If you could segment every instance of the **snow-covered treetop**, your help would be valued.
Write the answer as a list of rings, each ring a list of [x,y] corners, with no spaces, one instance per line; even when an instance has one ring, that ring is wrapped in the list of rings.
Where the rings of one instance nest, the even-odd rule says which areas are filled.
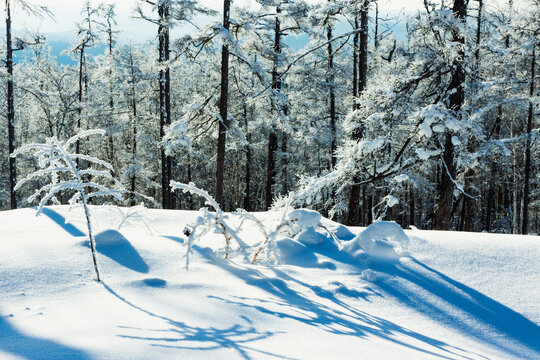
[[[40,177],[45,177],[49,179],[48,183],[36,189],[26,200],[28,204],[40,198],[39,207],[37,212],[38,216],[49,201],[58,202],[56,195],[60,192],[66,190],[74,190],[75,194],[69,199],[69,204],[75,204],[81,199],[85,200],[98,197],[113,197],[121,201],[122,195],[126,191],[120,182],[114,178],[112,174],[113,168],[110,164],[95,157],[76,153],[74,148],[81,139],[96,135],[105,136],[105,130],[98,129],[84,131],[64,141],[60,141],[55,137],[47,138],[45,143],[34,143],[22,146],[10,155],[14,157],[28,151],[33,151],[33,156],[37,161],[38,169],[18,182],[15,189],[19,189],[24,185]],[[111,183],[116,187],[112,189],[99,183],[99,181]],[[84,170],[80,164],[85,164]]]

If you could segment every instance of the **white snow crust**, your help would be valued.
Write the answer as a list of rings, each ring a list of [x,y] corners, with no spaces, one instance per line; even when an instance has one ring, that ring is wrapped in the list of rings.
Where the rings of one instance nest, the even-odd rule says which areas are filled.
[[[223,235],[210,233],[194,245],[190,271],[185,270],[186,239],[181,230],[202,214],[196,211],[138,210],[136,219],[127,208],[90,206],[95,225],[98,262],[104,282],[95,282],[82,211],[64,206],[44,207],[40,216],[31,208],[0,212],[0,359],[121,359],[371,359],[540,359],[540,241],[539,237],[414,230],[403,230],[395,223],[378,222],[367,228],[348,228],[303,210],[298,218],[310,213],[301,223],[314,225],[318,221],[337,236],[345,246],[342,251],[325,231],[308,226],[293,240],[285,231],[275,238],[282,257],[279,265],[251,264],[239,255],[223,260]],[[242,240],[254,248],[264,240],[256,224],[245,222],[238,233]],[[253,213],[260,221],[271,225],[277,214]],[[391,262],[378,257],[381,248],[396,253]],[[230,227],[239,227],[241,220],[228,213]]]

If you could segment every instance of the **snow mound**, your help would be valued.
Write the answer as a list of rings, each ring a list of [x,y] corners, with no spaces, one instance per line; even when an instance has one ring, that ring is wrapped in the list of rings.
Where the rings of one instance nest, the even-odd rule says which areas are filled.
[[[308,227],[308,228],[302,231],[297,235],[293,238],[297,241],[305,245],[319,245],[323,243],[327,240],[326,236],[320,233],[313,227]]]
[[[362,257],[364,253],[372,257],[380,259],[396,259],[405,255],[409,244],[409,238],[398,224],[392,221],[377,221],[366,228],[365,230],[344,246],[344,250],[348,252],[353,256],[357,258]]]
[[[299,226],[303,228],[312,227],[316,227],[320,225],[322,217],[321,214],[316,211],[307,209],[297,209],[289,212],[288,216],[289,220],[293,222]]]
[[[327,227],[338,239],[348,241],[354,239],[355,235],[354,233],[349,230],[346,226],[339,224],[335,224],[337,225],[332,225]]]

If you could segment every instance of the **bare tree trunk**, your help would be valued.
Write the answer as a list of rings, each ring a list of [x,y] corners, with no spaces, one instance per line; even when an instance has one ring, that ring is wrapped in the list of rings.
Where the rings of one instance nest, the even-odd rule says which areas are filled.
[[[435,216],[434,229],[443,230],[448,230],[451,223],[451,216],[454,186],[453,180],[456,172],[454,157],[454,146],[451,140],[451,135],[448,131],[445,135],[445,139],[443,157],[443,168],[435,212]],[[459,111],[464,103],[464,90],[465,74],[463,66],[464,51],[462,47],[459,51],[459,59],[454,62],[452,76],[448,92],[450,94],[448,108],[454,111]],[[453,12],[455,17],[464,23],[467,15],[467,2],[464,0],[454,0]],[[458,30],[455,30],[453,41],[465,45],[465,40]]]
[[[83,95],[84,75],[84,71],[85,51],[86,41],[83,41],[80,45],[79,71],[78,86],[78,106],[77,110],[78,114],[77,125],[77,131],[81,131],[82,105]],[[81,140],[77,139],[75,153],[80,155],[80,141]],[[79,165],[80,166],[79,162],[79,158],[77,156],[76,160],[76,164],[79,169]]]
[[[161,3],[158,7],[159,23],[158,33],[159,43],[159,64],[160,68],[159,75],[160,124],[160,139],[163,139],[165,132],[165,127],[171,123],[170,83],[169,54],[169,8],[167,3]],[[165,209],[173,209],[175,202],[171,192],[170,183],[172,176],[172,158],[166,155],[163,146],[161,152],[162,178],[162,207]]]
[[[130,183],[131,181],[130,191],[130,206],[135,206],[136,175],[137,151],[137,137],[138,133],[137,128],[138,125],[137,120],[137,95],[135,83],[135,72],[133,58],[133,54],[130,50],[130,65],[132,93],[131,106],[132,104],[132,114],[133,118],[132,123],[132,169]]]
[[[247,104],[244,103],[244,115],[245,127],[246,139],[247,143],[245,149],[246,153],[245,172],[245,192],[244,197],[243,206],[246,211],[252,211],[251,206],[251,163],[252,159],[251,150],[251,136],[249,132],[248,123],[248,117]]]
[[[494,194],[495,190],[493,185],[494,184],[490,183],[487,196],[486,205],[485,219],[484,228],[485,231],[490,232],[491,230],[491,224],[492,212],[494,200]],[[495,171],[494,167],[496,166],[493,163],[492,166],[491,173],[493,174]]]
[[[283,194],[287,194],[289,192],[288,183],[288,168],[289,156],[287,148],[288,142],[288,137],[286,132],[282,132],[282,147],[281,166],[282,170],[283,186]]]
[[[111,18],[107,17],[107,30],[108,40],[109,62],[110,60],[109,69],[109,112],[110,110],[109,120],[112,124],[109,129],[108,133],[109,153],[109,160],[114,169],[114,165],[115,151],[114,146],[113,131],[114,122],[113,118],[114,114],[113,84],[112,62],[113,60],[113,34]],[[113,169],[111,174],[114,176],[116,176]]]
[[[534,96],[535,88],[535,78],[536,56],[536,48],[537,44],[534,44],[532,52],[531,67],[531,75],[529,96],[530,96],[528,113],[527,128],[527,134],[525,152],[525,167],[523,195],[523,212],[521,234],[528,234],[529,216],[530,190],[531,151],[532,126],[534,113],[532,97]]]
[[[228,47],[225,43],[222,47],[221,60],[221,82],[219,108],[221,121],[219,123],[216,168],[215,201],[224,209],[224,197],[223,193],[224,181],[224,174],[225,150],[228,121],[228,104],[229,60],[229,51]],[[224,0],[223,17],[223,28],[228,32],[230,24],[229,20],[230,12],[230,0]]]
[[[271,131],[269,135],[268,148],[267,169],[266,180],[267,178],[266,187],[266,196],[265,201],[266,199],[265,205],[267,209],[271,207],[273,198],[272,191],[272,186],[273,186],[276,173],[275,164],[275,154],[277,150],[278,145],[277,144],[277,137],[275,132]]]
[[[472,211],[473,199],[466,195],[463,199],[462,209],[459,228],[466,231],[472,231]],[[482,24],[483,0],[478,0],[477,26],[476,31],[476,46],[475,53],[476,69],[479,70],[480,60],[481,29]],[[464,189],[467,194],[472,194],[472,188],[470,185],[471,180],[474,175],[474,170],[471,168],[467,170],[464,179]],[[474,152],[474,147],[470,140],[468,148],[469,152]]]
[[[367,67],[368,45],[368,1],[364,0],[362,8],[360,12],[360,24],[359,47],[359,53],[358,66],[359,70],[358,81],[358,96],[361,96],[366,86],[367,80]],[[348,212],[347,224],[354,226],[359,225],[360,221],[360,196],[361,186],[356,184],[360,181],[359,175],[355,175],[353,180],[355,184],[352,185],[349,197]],[[357,141],[362,140],[363,133],[360,123],[352,133],[352,138]]]
[[[17,209],[18,206],[15,188],[17,180],[16,171],[16,159],[10,156],[15,150],[15,121],[14,98],[13,69],[13,59],[12,61],[13,52],[11,38],[11,23],[10,0],[6,0],[5,4],[6,20],[6,43],[7,47],[6,54],[6,65],[8,74],[7,81],[7,110],[8,132],[9,181],[10,189],[10,201],[11,209]]]
[[[413,184],[410,181],[408,185],[409,189],[409,224],[415,226],[415,197]]]
[[[358,51],[359,33],[355,32],[353,39],[353,78],[352,83],[353,87],[352,92],[354,102],[353,105],[353,110],[357,108],[356,102],[358,95]],[[358,31],[359,27],[358,20],[359,19],[355,18],[354,23],[354,30]]]
[[[271,207],[273,198],[273,186],[275,182],[275,178],[277,173],[276,168],[276,154],[278,147],[278,141],[276,131],[273,127],[270,131],[268,145],[267,167],[266,180],[266,188],[265,205],[267,209]],[[274,41],[274,51],[276,55],[281,53],[281,30],[279,16],[281,9],[277,6],[276,11]],[[274,61],[272,72],[272,88],[278,92],[281,90],[281,80],[278,73],[278,60],[277,57]]]
[[[328,52],[328,72],[329,72],[327,80],[329,87],[330,127],[331,145],[330,149],[331,153],[330,155],[331,159],[331,168],[333,169],[336,164],[336,151],[337,147],[336,134],[336,122],[335,91],[334,60],[332,44],[331,40],[333,36],[332,26],[330,24],[327,26]]]

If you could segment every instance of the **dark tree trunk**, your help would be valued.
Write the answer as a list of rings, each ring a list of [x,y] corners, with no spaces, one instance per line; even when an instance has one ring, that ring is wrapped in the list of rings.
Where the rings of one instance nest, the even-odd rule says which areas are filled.
[[[161,3],[158,8],[158,13],[160,22],[158,30],[159,46],[159,66],[160,64],[159,81],[160,119],[160,140],[162,140],[165,134],[165,127],[171,123],[170,83],[169,54],[169,6],[165,3]],[[170,185],[170,181],[172,177],[172,158],[166,155],[163,146],[161,152],[162,178],[162,206],[165,210],[174,208],[175,202],[172,195]]]
[[[492,183],[493,179],[490,181],[490,185],[488,191],[486,202],[486,210],[485,215],[484,230],[488,232],[492,231],[491,230],[491,224],[492,212],[494,201],[494,195],[495,191],[494,186]],[[495,166],[493,162],[492,165],[492,171],[491,169],[492,175],[495,171]]]
[[[358,96],[361,96],[366,86],[367,80],[367,67],[368,45],[368,1],[364,0],[360,15],[360,24],[359,47],[358,72]],[[348,212],[347,225],[357,226],[360,222],[360,198],[361,186],[356,184],[360,181],[359,175],[355,175],[353,180],[355,184],[352,185],[349,197]],[[360,123],[352,133],[352,138],[357,141],[362,140],[363,133]]]
[[[130,206],[135,206],[135,201],[136,179],[137,147],[137,100],[137,96],[135,82],[135,72],[133,59],[133,55],[130,51],[130,65],[132,92],[131,96],[132,113],[133,118],[132,123],[132,167],[135,167],[131,173],[130,186]]]
[[[415,226],[415,199],[414,188],[412,183],[409,183],[408,188],[409,186],[409,225],[411,225]]]
[[[288,183],[288,163],[289,159],[287,146],[288,144],[288,137],[286,132],[282,132],[282,153],[281,160],[282,158],[281,165],[282,169],[283,185],[283,194],[287,194],[289,190]]]
[[[278,148],[278,141],[276,131],[273,127],[270,131],[268,143],[267,169],[266,178],[266,188],[265,205],[267,209],[271,207],[273,198],[273,186],[275,182],[275,178],[277,173],[276,168],[276,152]],[[276,57],[274,61],[272,72],[272,90],[279,92],[281,89],[281,79],[279,78],[278,67],[278,61],[277,54],[281,54],[281,32],[279,16],[281,10],[278,6],[276,10],[277,15],[275,19],[274,50]]]
[[[78,133],[81,130],[82,110],[83,91],[84,79],[84,70],[85,52],[86,40],[80,44],[79,72],[78,85],[78,106],[77,110],[78,114],[77,125],[77,129]],[[80,141],[81,140],[77,139],[75,153],[80,155]],[[76,158],[76,163],[78,169],[79,167],[79,158]]]
[[[272,203],[272,186],[273,186],[276,173],[275,164],[275,154],[277,150],[278,146],[277,141],[277,137],[275,132],[270,132],[269,136],[268,147],[267,172],[266,176],[267,180],[266,187],[266,192],[265,205],[267,209],[271,207]]]
[[[336,142],[336,118],[335,95],[335,90],[334,61],[332,44],[331,40],[333,36],[332,33],[332,26],[328,24],[327,28],[328,50],[328,76],[327,81],[329,85],[330,117],[331,146],[330,148],[331,166],[332,170],[336,164],[336,151],[337,147]]]
[[[219,108],[221,121],[219,122],[218,135],[216,170],[215,199],[222,208],[224,207],[224,197],[223,193],[224,183],[224,170],[226,138],[228,123],[228,94],[229,60],[229,50],[227,45],[222,45],[221,64],[221,82]],[[223,28],[228,31],[230,24],[229,20],[230,12],[230,0],[224,0],[223,21]]]
[[[107,26],[108,43],[109,59],[110,63],[109,68],[109,109],[110,113],[109,118],[109,122],[111,122],[108,133],[109,153],[109,158],[110,164],[114,166],[114,161],[115,155],[113,132],[114,122],[113,118],[114,112],[113,85],[112,61],[113,59],[113,33],[111,19],[107,17]],[[111,175],[115,176],[114,169]]]
[[[354,23],[355,28],[353,29],[356,31],[353,38],[353,78],[352,83],[353,87],[352,91],[354,103],[353,104],[353,110],[357,108],[356,99],[358,96],[358,49],[359,35],[358,31],[359,27],[358,20],[359,19],[355,18]]]
[[[536,48],[537,44],[535,44],[532,51],[531,68],[531,77],[529,93],[530,96],[528,113],[525,155],[525,167],[523,197],[522,234],[528,234],[529,216],[530,188],[531,155],[531,148],[532,126],[534,113],[532,97],[534,96],[535,88],[535,79],[536,57]]]
[[[13,59],[12,61],[13,52],[11,38],[11,23],[10,0],[6,0],[5,4],[6,18],[6,43],[7,47],[6,54],[6,65],[8,74],[7,81],[7,115],[8,129],[9,173],[10,197],[10,203],[11,209],[17,209],[18,206],[15,188],[17,180],[16,173],[16,159],[10,156],[15,150],[15,121],[14,98],[13,69]]]
[[[473,199],[466,195],[463,199],[459,228],[461,232],[463,230],[468,231],[472,231],[472,211]],[[483,0],[478,0],[477,26],[476,31],[476,47],[475,54],[476,68],[479,69],[480,63],[480,54],[481,32],[482,22],[483,4]],[[474,175],[474,171],[472,168],[467,170],[464,179],[464,186],[465,191],[468,195],[472,193],[472,188],[470,184]],[[468,150],[472,153],[474,150],[472,141],[469,142]]]
[[[245,172],[245,192],[244,197],[243,206],[246,211],[252,211],[251,204],[251,163],[252,159],[251,148],[251,136],[249,132],[248,121],[248,115],[247,104],[244,103],[244,115],[245,127],[246,139],[247,143],[245,149],[246,153]]]
[[[451,215],[453,199],[454,184],[453,180],[456,172],[454,157],[454,146],[451,140],[451,134],[447,131],[445,138],[441,179],[435,212],[434,229],[443,230],[448,230],[451,223]],[[459,58],[453,65],[453,70],[448,92],[450,94],[449,99],[448,108],[456,112],[460,110],[464,102],[464,91],[465,73],[462,65],[464,54],[463,46],[459,51]],[[467,4],[466,0],[454,0],[453,12],[455,17],[464,23],[467,15]],[[453,41],[465,45],[465,38],[455,29]]]

